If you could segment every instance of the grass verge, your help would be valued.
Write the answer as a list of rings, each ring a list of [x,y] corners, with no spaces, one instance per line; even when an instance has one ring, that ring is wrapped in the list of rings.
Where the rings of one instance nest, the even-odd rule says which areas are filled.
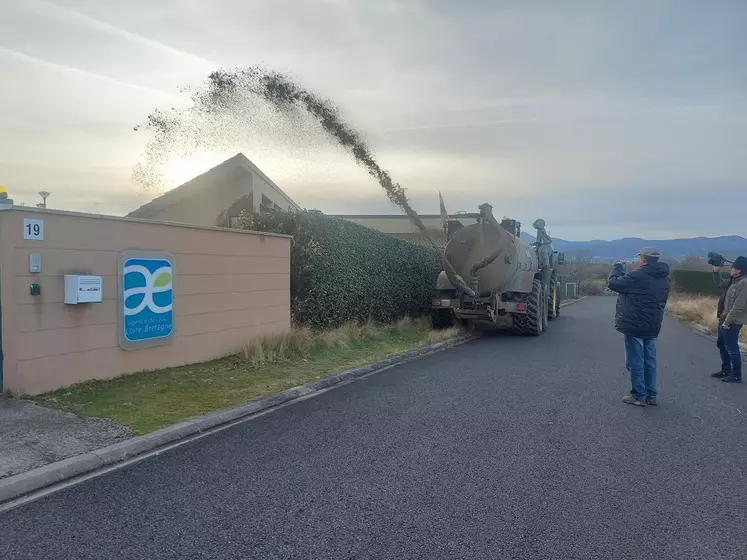
[[[369,324],[345,326],[332,331],[313,333],[306,329],[295,329],[283,333],[256,338],[238,355],[210,362],[155,371],[130,374],[107,380],[95,380],[32,397],[41,404],[83,415],[110,419],[130,427],[140,435],[203,414],[255,398],[270,395],[333,374],[457,336],[460,332],[456,329],[432,331],[425,319],[404,319],[396,324],[383,327]]]
[[[690,295],[680,294],[673,294],[670,298],[667,304],[667,309],[670,313],[686,322],[703,326],[712,334],[717,334],[717,330],[718,324],[716,314],[718,298],[713,296]],[[743,329],[740,334],[740,342],[747,343],[747,330]]]

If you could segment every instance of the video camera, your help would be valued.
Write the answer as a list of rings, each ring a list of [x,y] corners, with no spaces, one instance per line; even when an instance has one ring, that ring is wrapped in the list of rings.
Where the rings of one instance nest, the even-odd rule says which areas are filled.
[[[732,261],[726,260],[722,255],[712,252],[708,252],[708,263],[713,266],[722,267],[727,264],[733,264]]]

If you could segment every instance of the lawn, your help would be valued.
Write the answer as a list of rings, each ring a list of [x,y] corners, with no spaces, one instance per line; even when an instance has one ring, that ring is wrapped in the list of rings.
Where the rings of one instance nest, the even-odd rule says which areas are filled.
[[[131,427],[136,433],[144,434],[180,421],[254,398],[273,394],[330,375],[458,335],[458,330],[432,331],[425,320],[404,320],[395,325],[384,327],[351,325],[333,331],[317,334],[304,329],[295,329],[287,333],[256,339],[242,354],[206,363],[132,374],[106,380],[96,380],[32,397],[39,403],[83,415],[106,418]]]

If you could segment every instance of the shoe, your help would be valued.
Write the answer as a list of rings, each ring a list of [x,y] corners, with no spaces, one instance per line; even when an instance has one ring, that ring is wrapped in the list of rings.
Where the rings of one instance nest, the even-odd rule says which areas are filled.
[[[720,372],[713,373],[712,372],[711,377],[718,378],[723,378],[732,374],[730,372],[718,371]]]
[[[722,378],[722,382],[731,383],[739,383],[743,382],[741,377],[736,377],[733,375],[729,375]]]
[[[656,406],[658,404],[657,399],[657,397],[653,396],[649,396],[648,398],[647,396],[645,403],[648,405]]]
[[[632,396],[633,395],[628,394],[623,397],[622,400],[624,403],[642,407],[646,405],[647,404],[643,401],[639,400]]]

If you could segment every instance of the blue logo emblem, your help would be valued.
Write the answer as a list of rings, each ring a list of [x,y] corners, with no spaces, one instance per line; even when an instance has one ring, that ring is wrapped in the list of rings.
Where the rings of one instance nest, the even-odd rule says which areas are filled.
[[[151,258],[131,258],[124,261],[123,272],[124,337],[131,342],[169,337],[173,329],[173,312],[172,308],[173,292],[173,272],[171,263],[165,259]]]

